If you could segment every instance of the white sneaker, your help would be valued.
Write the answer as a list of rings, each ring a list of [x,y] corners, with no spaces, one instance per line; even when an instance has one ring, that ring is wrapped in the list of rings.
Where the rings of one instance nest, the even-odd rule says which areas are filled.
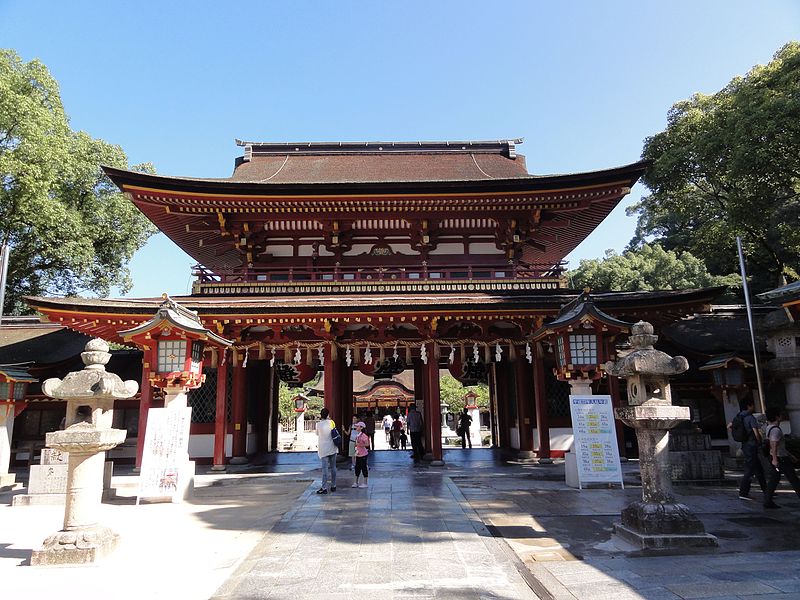
[[[369,485],[361,483],[363,484],[359,484],[356,486],[354,487],[363,488],[368,488],[368,486]]]
[[[355,488],[362,487],[357,483],[353,483],[351,486],[351,488]]]

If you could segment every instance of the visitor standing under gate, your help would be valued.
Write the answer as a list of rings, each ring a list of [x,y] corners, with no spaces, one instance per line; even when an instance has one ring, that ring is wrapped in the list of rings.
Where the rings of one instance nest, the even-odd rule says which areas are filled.
[[[416,409],[416,404],[410,404],[409,411],[406,420],[409,433],[411,440],[413,461],[416,465],[420,462],[424,454],[422,439],[423,427],[424,425],[422,415]]]
[[[468,409],[465,407],[459,417],[459,423],[457,427],[457,433],[461,439],[461,445],[462,449],[466,448],[467,441],[471,450],[472,448],[472,444],[470,432],[470,428],[472,423],[472,418],[469,414]]]
[[[320,412],[321,419],[316,426],[316,431],[318,438],[318,455],[321,461],[322,471],[322,479],[321,486],[316,494],[327,494],[329,488],[331,492],[336,492],[336,458],[338,451],[338,447],[334,444],[331,433],[336,424],[329,418],[329,410],[323,407]],[[327,487],[330,481],[330,488]]]

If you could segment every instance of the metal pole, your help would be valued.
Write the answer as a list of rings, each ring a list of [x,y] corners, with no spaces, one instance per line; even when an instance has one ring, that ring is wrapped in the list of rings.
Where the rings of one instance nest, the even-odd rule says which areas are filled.
[[[744,258],[740,237],[738,235],[736,239],[742,279],[743,289],[749,326],[752,346],[754,357],[754,363],[756,374],[759,397],[759,412],[764,412],[764,398],[759,355],[757,350],[755,333],[749,295],[749,291]]]
[[[9,249],[8,244],[2,244],[0,247],[0,328],[2,325],[2,320],[5,297],[5,292],[7,276],[7,272],[9,259]]]

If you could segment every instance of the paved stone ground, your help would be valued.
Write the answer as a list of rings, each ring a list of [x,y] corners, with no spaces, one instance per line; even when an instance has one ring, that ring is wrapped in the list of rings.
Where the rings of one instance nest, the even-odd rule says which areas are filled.
[[[378,598],[385,600],[409,598],[496,599],[510,600],[536,598],[518,569],[521,565],[513,554],[489,533],[443,470],[378,463],[371,471],[370,489],[351,489],[352,474],[340,469],[337,492],[322,496],[315,493],[316,485],[311,486],[296,505],[258,545],[235,574],[214,596],[215,600],[242,599],[317,599]]]
[[[733,477],[724,487],[676,487],[677,496],[695,512],[721,543],[717,551],[681,556],[651,556],[613,537],[612,526],[624,504],[640,496],[636,463],[624,464],[626,489],[572,490],[563,484],[563,466],[504,462],[495,451],[446,450],[444,468],[413,468],[405,452],[381,452],[374,454],[370,490],[350,489],[351,475],[342,468],[337,493],[317,497],[319,464],[314,453],[266,455],[230,474],[200,474],[198,494],[189,504],[133,506],[130,496],[103,506],[101,520],[123,535],[122,546],[105,563],[81,568],[27,567],[30,551],[60,526],[63,507],[7,507],[11,494],[0,494],[0,577],[4,597],[44,597],[56,589],[60,598],[182,598],[199,600],[213,595],[217,600],[315,598],[463,598],[528,599],[755,598],[800,599],[800,501],[784,483],[777,494],[781,510],[763,511],[757,490],[754,502],[738,501]],[[128,473],[114,479],[130,494],[135,478]]]

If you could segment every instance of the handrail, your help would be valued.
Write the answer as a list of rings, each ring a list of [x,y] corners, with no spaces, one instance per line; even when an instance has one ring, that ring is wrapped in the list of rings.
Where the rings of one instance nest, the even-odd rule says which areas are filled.
[[[399,265],[330,267],[326,266],[275,268],[232,268],[213,271],[201,265],[195,265],[192,273],[200,284],[217,283],[303,283],[334,282],[338,283],[388,281],[436,281],[486,279],[525,279],[560,278],[564,270],[562,266],[542,265],[524,265],[497,264],[493,265],[465,265],[443,267],[426,265],[415,266]]]

